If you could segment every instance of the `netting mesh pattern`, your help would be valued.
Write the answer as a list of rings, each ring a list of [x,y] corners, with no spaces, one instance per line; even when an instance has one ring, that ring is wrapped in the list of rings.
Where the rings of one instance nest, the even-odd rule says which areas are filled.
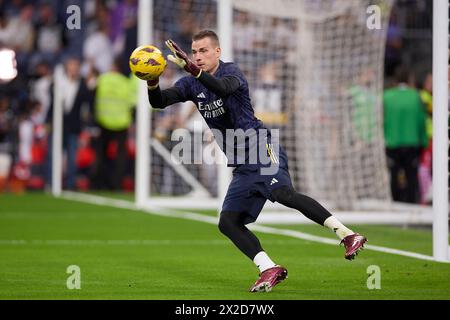
[[[247,74],[251,87],[254,106],[258,115],[268,125],[281,128],[282,142],[289,156],[290,171],[297,189],[320,199],[327,200],[337,208],[352,209],[362,199],[390,200],[390,196],[384,147],[382,116],[383,66],[386,31],[392,1],[347,0],[343,1],[324,0],[320,1],[297,0],[269,1],[239,0],[234,2],[233,47],[235,60]],[[379,14],[379,29],[369,28],[367,22],[370,16],[366,8],[376,4]]]
[[[192,150],[191,159],[199,159],[204,161],[208,154],[202,152],[208,143],[192,138],[194,133],[207,136],[208,128],[202,120],[193,103],[187,102],[173,105],[161,111],[155,110],[152,114],[152,129],[151,136],[154,143],[159,143],[159,148],[152,147],[151,166],[151,189],[152,195],[183,196],[195,191],[193,186],[187,182],[186,174],[181,174],[175,170],[175,166],[180,166],[209,191],[210,196],[217,196],[217,165],[211,164],[199,164],[198,162],[189,164],[174,164],[168,155],[159,151],[164,147],[169,153],[180,141],[171,141],[172,132],[181,128],[186,129],[186,138],[192,140]],[[193,33],[206,28],[216,30],[217,20],[217,2],[208,0],[154,0],[153,14],[154,26],[153,32],[155,45],[162,50],[165,56],[171,53],[164,44],[165,40],[172,39],[189,54],[191,47],[191,41]],[[162,89],[172,86],[179,78],[187,74],[180,70],[172,63],[168,62],[166,70],[161,78],[160,85]]]

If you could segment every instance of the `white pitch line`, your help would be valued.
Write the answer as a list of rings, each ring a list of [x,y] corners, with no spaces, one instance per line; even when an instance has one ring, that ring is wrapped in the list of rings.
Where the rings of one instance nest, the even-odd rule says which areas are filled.
[[[152,207],[152,209],[145,208],[141,208],[129,201],[109,198],[98,196],[66,191],[61,196],[62,198],[75,201],[99,205],[105,206],[109,206],[137,211],[141,211],[150,214],[169,217],[182,218],[190,220],[194,220],[213,224],[217,224],[219,218],[210,216],[206,216],[202,214],[186,212],[176,212],[158,207]]]
[[[137,207],[134,203],[124,200],[120,200],[85,194],[73,192],[64,192],[61,197],[66,199],[71,200],[99,205],[109,206],[128,209],[138,211],[142,211],[148,214],[162,216],[179,218],[198,221],[216,225],[218,221],[218,217],[206,216],[202,214],[187,212],[183,212],[155,207],[151,209]],[[339,241],[335,239],[327,238],[313,235],[293,230],[275,228],[256,224],[249,226],[249,229],[265,233],[282,235],[304,240],[333,245],[338,245]],[[364,248],[369,250],[386,253],[399,255],[422,260],[438,262],[432,256],[406,251],[379,246],[365,244]]]
[[[99,240],[93,239],[89,240],[83,239],[55,239],[51,240],[45,239],[33,239],[29,240],[21,239],[0,239],[0,246],[4,245],[11,246],[19,246],[34,245],[41,246],[45,245],[52,246],[73,246],[106,245],[115,245],[119,246],[124,245],[148,246],[181,245],[187,245],[191,246],[200,245],[198,246],[207,245],[230,245],[230,240],[226,239],[222,240],[216,239],[210,239],[194,240],[190,239],[168,240],[155,240],[149,239],[143,240],[129,239],[107,240]],[[265,241],[266,244],[289,245],[298,245],[299,241],[298,239],[294,239],[290,240],[273,240]]]

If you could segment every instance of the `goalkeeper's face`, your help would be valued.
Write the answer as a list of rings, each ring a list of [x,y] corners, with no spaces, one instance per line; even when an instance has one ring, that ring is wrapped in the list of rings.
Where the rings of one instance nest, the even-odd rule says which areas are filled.
[[[192,42],[192,52],[194,61],[202,70],[212,74],[217,70],[219,63],[220,56],[221,50],[217,43],[210,38],[206,37]]]

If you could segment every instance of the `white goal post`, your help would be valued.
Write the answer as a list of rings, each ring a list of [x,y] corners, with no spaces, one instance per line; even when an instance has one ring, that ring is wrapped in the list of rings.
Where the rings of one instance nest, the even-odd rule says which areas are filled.
[[[450,261],[449,230],[449,178],[448,163],[449,159],[448,118],[449,99],[448,92],[449,81],[448,77],[449,63],[449,0],[435,0],[433,3],[433,211],[434,215],[433,226],[433,256],[438,261]]]

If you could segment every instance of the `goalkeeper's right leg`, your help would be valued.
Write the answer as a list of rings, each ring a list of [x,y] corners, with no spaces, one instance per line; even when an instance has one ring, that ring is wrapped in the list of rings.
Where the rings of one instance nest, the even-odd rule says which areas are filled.
[[[250,292],[267,292],[271,291],[273,287],[282,281],[287,277],[287,272],[286,268],[276,265],[262,248],[258,238],[245,226],[245,222],[248,217],[246,213],[231,212],[223,211],[220,216],[219,227],[220,231],[225,235],[247,256],[253,261],[260,271],[260,276],[250,289]]]
[[[256,255],[263,250],[260,243],[258,238],[245,226],[244,221],[247,215],[243,213],[222,211],[220,217],[219,224],[218,226],[220,231],[230,239],[240,251],[244,253],[248,257],[253,260]]]

